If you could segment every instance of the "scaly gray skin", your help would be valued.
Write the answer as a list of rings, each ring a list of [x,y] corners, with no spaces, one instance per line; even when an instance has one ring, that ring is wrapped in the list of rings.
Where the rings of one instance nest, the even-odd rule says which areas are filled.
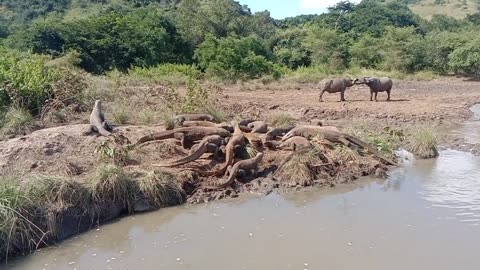
[[[166,164],[159,164],[154,166],[163,167],[173,167],[178,166],[192,162],[196,160],[201,157],[204,153],[208,152],[212,153],[217,154],[219,146],[220,146],[224,143],[224,139],[218,135],[211,135],[211,136],[204,137],[200,143],[192,147],[189,156],[182,158],[170,163]]]
[[[390,165],[397,165],[397,163],[389,158],[385,156],[375,149],[375,147],[353,136],[346,134],[342,133],[332,126],[319,127],[317,126],[303,126],[294,129],[283,137],[281,141],[285,141],[294,136],[301,136],[306,138],[310,138],[316,135],[321,135],[325,139],[333,143],[341,143],[347,146],[353,144],[363,148],[367,150],[378,158],[382,160],[386,163]]]
[[[266,138],[265,139],[266,141],[275,140],[277,136],[278,137],[283,136],[294,128],[295,128],[295,125],[288,125],[290,126],[279,127],[270,129],[266,134]]]
[[[252,133],[267,133],[268,131],[268,125],[263,121],[255,121],[248,124],[247,127],[252,129],[251,132]]]
[[[230,132],[234,132],[234,128],[233,127],[230,123],[226,122],[225,122],[218,124],[207,121],[182,121],[181,124],[182,127],[192,127],[196,126],[209,127],[217,127],[225,129],[229,131]]]
[[[196,114],[191,114],[179,115],[174,118],[177,119],[183,119],[183,121],[207,121],[214,122],[215,120],[215,119],[212,115],[206,114],[194,113]]]
[[[346,101],[344,96],[345,90],[349,87],[353,86],[353,80],[349,78],[335,78],[333,79],[325,79],[321,81],[318,85],[318,89],[319,88],[321,92],[319,97],[319,101],[323,103],[323,95],[325,92],[332,93],[336,93],[340,92],[341,94],[341,100],[339,101]]]
[[[180,128],[156,133],[149,135],[143,137],[139,139],[135,145],[136,146],[143,144],[150,141],[161,140],[172,138],[179,139],[183,147],[186,148],[187,142],[191,142],[201,140],[206,136],[214,135],[218,135],[222,137],[227,137],[232,136],[230,132],[224,129],[216,127],[183,127],[185,128]]]
[[[112,128],[108,124],[105,119],[104,113],[102,111],[101,101],[96,99],[94,107],[90,115],[89,121],[90,123],[89,132],[87,133],[91,133],[93,132],[98,133],[103,136],[110,136]]]
[[[284,142],[291,138],[296,136],[300,136],[306,138],[306,139],[310,139],[318,135],[323,135],[324,132],[328,130],[339,132],[337,128],[333,126],[321,126],[305,125],[303,126],[298,126],[293,129],[283,136],[282,140],[280,141]]]
[[[256,120],[250,119],[243,119],[239,121],[239,125],[242,126],[246,126],[251,123],[255,121]]]
[[[278,148],[283,149],[288,149],[293,151],[298,150],[299,150],[310,147],[312,146],[309,140],[303,137],[297,136],[295,136],[288,139],[279,145]]]
[[[215,186],[208,186],[205,188],[212,189],[221,189],[226,188],[232,185],[240,171],[246,172],[247,171],[251,171],[253,172],[253,176],[256,177],[258,173],[258,166],[262,159],[264,155],[261,151],[253,158],[239,161],[232,166],[230,166],[228,171],[229,175],[226,181],[219,185]]]
[[[214,175],[223,175],[229,166],[233,163],[234,159],[234,154],[235,148],[242,147],[245,143],[246,139],[238,123],[234,122],[235,130],[232,136],[230,137],[226,146],[225,153],[225,162],[222,166],[218,171],[214,172]]]
[[[393,86],[393,82],[390,78],[386,77],[377,78],[371,77],[364,77],[360,79],[356,78],[354,84],[365,84],[369,86],[370,90],[370,101],[373,101],[373,94],[375,94],[375,101],[377,101],[377,98],[378,92],[387,92],[388,97],[387,97],[386,101],[390,101],[390,96],[391,90]]]

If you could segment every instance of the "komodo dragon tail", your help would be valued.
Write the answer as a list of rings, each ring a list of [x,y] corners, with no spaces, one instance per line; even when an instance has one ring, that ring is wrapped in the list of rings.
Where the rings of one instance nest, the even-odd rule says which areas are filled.
[[[195,150],[195,152],[188,156],[168,164],[161,164],[155,165],[153,166],[160,167],[174,167],[178,166],[195,161],[199,158],[205,153],[207,149],[208,141],[202,141],[198,146],[197,150]]]
[[[175,130],[169,130],[167,131],[159,132],[148,135],[140,138],[135,144],[135,146],[137,146],[145,143],[151,141],[167,139],[175,137],[174,136]]]
[[[382,160],[388,164],[386,165],[392,165],[397,167],[398,163],[387,157],[374,148],[373,146],[353,136],[347,134],[343,134],[345,138],[352,143],[362,147],[362,148],[366,149],[378,158]]]

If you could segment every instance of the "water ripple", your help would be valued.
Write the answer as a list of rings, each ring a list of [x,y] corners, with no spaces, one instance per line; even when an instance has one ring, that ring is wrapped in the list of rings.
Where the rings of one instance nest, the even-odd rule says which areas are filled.
[[[469,154],[453,151],[445,151],[438,160],[430,176],[424,184],[423,188],[419,193],[424,199],[432,203],[432,207],[448,208],[455,211],[455,217],[462,222],[478,224],[480,220],[480,159]]]

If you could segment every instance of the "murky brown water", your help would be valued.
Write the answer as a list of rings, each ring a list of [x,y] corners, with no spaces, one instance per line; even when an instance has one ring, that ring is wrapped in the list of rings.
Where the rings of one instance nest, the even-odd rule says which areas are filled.
[[[453,151],[444,151],[438,160],[424,161],[395,170],[387,181],[379,180],[367,180],[329,190],[295,193],[282,195],[274,194],[267,197],[257,197],[225,202],[217,202],[205,205],[174,208],[124,219],[64,242],[60,246],[43,250],[13,263],[9,269],[211,269],[366,269],[479,269],[478,248],[480,244],[480,159],[465,153]]]
[[[201,269],[217,270],[232,269],[358,269],[363,270],[388,269],[392,270],[419,269],[480,269],[478,250],[480,246],[480,158],[460,151],[443,151],[437,160],[419,161],[393,171],[388,180],[363,180],[351,185],[344,185],[333,189],[287,194],[273,194],[267,197],[256,197],[237,200],[216,202],[204,205],[173,208],[128,218],[104,226],[54,247],[42,250],[33,255],[18,260],[5,267],[16,270],[47,269],[164,269],[172,270]],[[468,122],[461,134],[475,141],[480,131],[480,122]]]

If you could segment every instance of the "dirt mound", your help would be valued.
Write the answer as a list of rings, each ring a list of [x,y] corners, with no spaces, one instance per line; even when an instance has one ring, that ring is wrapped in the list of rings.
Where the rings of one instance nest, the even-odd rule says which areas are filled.
[[[41,174],[54,175],[61,175],[65,169],[65,164],[72,163],[82,168],[86,172],[95,168],[98,161],[98,157],[95,153],[96,146],[107,140],[107,137],[89,136],[84,135],[84,132],[88,130],[89,125],[79,124],[81,125],[71,125],[39,130],[28,135],[4,141],[0,141],[0,175],[7,175],[13,173],[23,175]],[[115,128],[117,134],[122,134],[131,140],[136,139],[142,135],[161,128],[142,127],[136,126],[123,126]]]

